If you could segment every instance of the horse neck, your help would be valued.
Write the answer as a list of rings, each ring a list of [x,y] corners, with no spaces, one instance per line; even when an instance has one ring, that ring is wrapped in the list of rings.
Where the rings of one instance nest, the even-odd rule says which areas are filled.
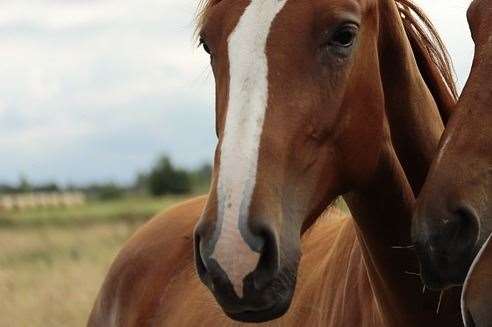
[[[418,276],[412,276],[405,272],[418,272],[418,266],[414,254],[409,250],[394,248],[398,246],[405,246],[410,244],[410,231],[412,210],[415,199],[409,183],[389,139],[384,145],[379,165],[372,181],[366,188],[347,194],[345,198],[356,222],[360,242],[365,263],[374,294],[381,310],[383,318],[388,326],[399,326],[414,325],[421,319],[429,319],[429,315],[419,316],[426,304],[421,293],[421,286]]]
[[[415,198],[422,186],[443,130],[443,125],[435,102],[420,73],[393,0],[381,0],[381,12],[393,13],[381,18],[381,25],[384,31],[384,39],[380,40],[381,54],[381,73],[385,95],[387,138],[383,145],[380,161],[371,183],[364,188],[348,194],[346,199],[358,227],[358,233],[368,274],[383,317],[390,326],[411,326],[434,321],[437,325],[457,322],[455,317],[442,312],[439,318],[435,312],[439,296],[429,292],[422,294],[422,288],[419,278],[407,273],[419,271],[418,264],[414,253],[409,250],[394,248],[411,244],[411,221]],[[448,307],[450,311],[459,310],[452,305]]]
[[[394,0],[380,0],[380,13],[385,13],[380,16],[380,69],[385,97],[386,114],[390,127],[391,137],[396,153],[407,176],[414,193],[418,194],[424,182],[444,128],[437,105],[420,71]],[[425,58],[420,54],[420,60],[427,60],[427,64],[432,63],[432,58]],[[434,79],[435,84],[442,83],[437,75]],[[450,109],[442,107],[442,112]],[[418,43],[417,39],[412,42]]]

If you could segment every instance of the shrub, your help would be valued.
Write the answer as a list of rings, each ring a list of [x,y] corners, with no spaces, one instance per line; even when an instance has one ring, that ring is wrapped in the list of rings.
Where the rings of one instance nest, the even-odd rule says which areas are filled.
[[[183,194],[191,192],[191,181],[188,173],[184,170],[175,168],[170,160],[167,156],[163,156],[157,163],[151,171],[148,177],[148,185],[150,193],[155,196],[170,194]]]

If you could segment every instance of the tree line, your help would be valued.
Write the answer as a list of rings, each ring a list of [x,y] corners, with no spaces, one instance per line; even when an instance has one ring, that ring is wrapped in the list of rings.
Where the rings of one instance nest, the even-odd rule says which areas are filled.
[[[212,168],[210,164],[205,164],[195,169],[186,169],[176,166],[167,155],[163,155],[157,160],[148,171],[139,173],[131,185],[122,185],[114,182],[94,183],[86,185],[72,185],[62,186],[54,182],[39,184],[31,183],[25,176],[21,176],[18,183],[13,185],[9,184],[0,184],[0,194],[14,194],[48,192],[80,191],[86,194],[90,199],[101,200],[108,200],[120,198],[126,195],[133,194],[158,196],[169,195],[180,195],[192,193],[203,193],[207,192],[210,183]]]

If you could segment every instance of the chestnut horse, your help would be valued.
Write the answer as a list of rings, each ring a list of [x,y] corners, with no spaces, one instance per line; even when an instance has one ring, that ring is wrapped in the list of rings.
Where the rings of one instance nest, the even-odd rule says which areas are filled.
[[[443,137],[440,149],[418,201],[415,217],[414,237],[422,264],[422,276],[428,286],[434,288],[444,288],[463,283],[472,262],[476,257],[476,262],[470,272],[463,295],[464,313],[469,312],[478,326],[492,326],[492,304],[490,297],[492,286],[492,261],[492,249],[486,249],[485,243],[492,230],[492,111],[492,83],[490,79],[492,72],[492,0],[474,0],[468,12],[468,17],[475,46],[475,55],[470,76],[458,104],[458,109],[452,117]],[[482,247],[481,256],[476,256]]]
[[[419,325],[454,326],[460,323],[459,308],[451,303],[439,317],[435,313],[436,295],[421,292],[419,280],[404,273],[418,268],[412,252],[395,249],[395,245],[410,244],[410,229],[414,195],[419,192],[443,128],[438,111],[446,118],[456,98],[446,55],[432,26],[419,9],[407,0],[335,0],[328,2],[316,0],[213,0],[206,3],[200,26],[201,37],[205,50],[210,53],[216,84],[217,147],[212,186],[208,197],[191,200],[154,219],[137,232],[120,253],[111,268],[90,317],[89,326],[208,326],[240,324],[227,319],[250,322],[263,322],[282,317],[269,325],[290,326],[415,326]],[[340,213],[330,211],[311,228],[317,217],[337,197],[343,193],[354,216],[353,220],[340,218]],[[196,265],[201,280],[211,292],[202,287],[193,270],[192,229],[201,213],[194,235]],[[301,265],[301,234],[310,228],[303,236]]]

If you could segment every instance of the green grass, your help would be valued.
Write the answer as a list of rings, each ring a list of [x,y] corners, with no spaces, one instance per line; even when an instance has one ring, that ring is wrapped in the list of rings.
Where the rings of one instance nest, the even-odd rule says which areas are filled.
[[[185,197],[169,197],[159,198],[137,197],[128,197],[120,200],[99,202],[94,202],[89,205],[67,208],[41,209],[33,209],[15,212],[0,212],[0,228],[23,229],[52,227],[67,228],[77,228],[81,226],[87,225],[111,223],[117,221],[139,221],[147,219],[149,215],[151,215],[164,208],[184,198]]]
[[[108,267],[123,244],[135,230],[139,226],[156,213],[184,199],[184,197],[143,198],[127,198],[117,201],[92,203],[80,207],[56,209],[32,210],[8,213],[0,213],[0,327],[10,327],[27,326],[31,327],[84,326],[89,312]]]

